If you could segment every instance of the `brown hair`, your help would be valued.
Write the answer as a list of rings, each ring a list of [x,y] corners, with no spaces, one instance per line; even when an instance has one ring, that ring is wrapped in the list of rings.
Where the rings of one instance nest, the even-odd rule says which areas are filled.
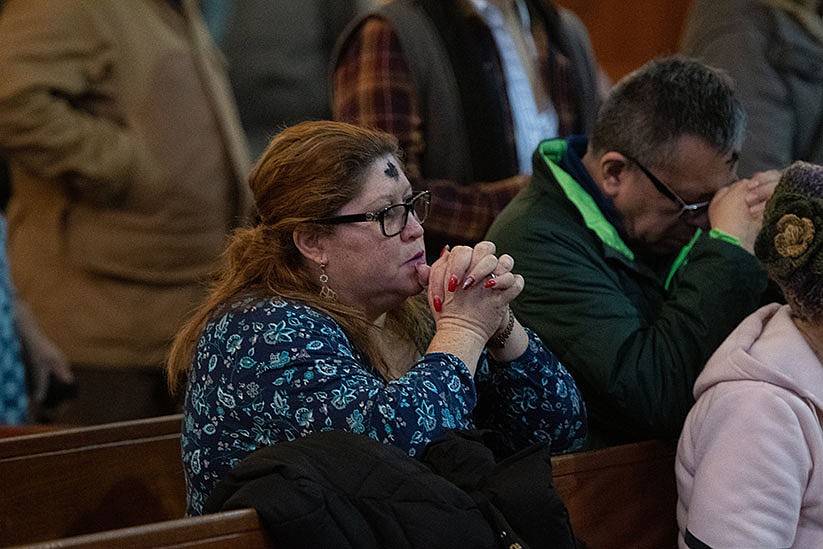
[[[345,304],[319,297],[319,281],[309,270],[303,256],[293,242],[293,232],[298,225],[321,234],[332,233],[336,227],[309,223],[313,219],[330,216],[356,197],[362,188],[365,172],[374,161],[386,155],[400,156],[397,139],[389,134],[340,122],[315,121],[301,123],[285,129],[272,139],[251,172],[249,181],[260,220],[256,226],[235,231],[223,256],[221,266],[211,286],[208,296],[174,339],[167,365],[168,382],[171,390],[176,392],[190,367],[200,335],[207,322],[240,298],[250,296],[263,298],[275,296],[297,300],[327,313],[339,323],[348,336],[378,372],[385,376],[387,371],[386,363],[377,346],[368,336],[369,324],[362,315]],[[387,315],[386,328],[408,336],[422,353],[433,333],[433,325],[424,300],[412,297]]]

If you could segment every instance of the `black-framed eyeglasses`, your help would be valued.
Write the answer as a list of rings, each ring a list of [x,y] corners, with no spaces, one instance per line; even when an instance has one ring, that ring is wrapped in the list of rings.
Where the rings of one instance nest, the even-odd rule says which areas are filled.
[[[431,200],[429,191],[423,191],[413,195],[409,200],[399,204],[393,204],[376,211],[357,214],[352,214],[316,219],[312,222],[320,224],[339,224],[361,222],[379,222],[382,234],[387,237],[391,237],[400,234],[407,224],[409,213],[412,212],[419,223],[423,224],[428,215]]]
[[[635,165],[652,183],[657,191],[679,205],[681,209],[679,213],[680,216],[688,215],[694,217],[700,215],[709,205],[711,201],[704,201],[690,204],[685,201],[675,192],[670,187],[664,183],[642,164],[630,155],[624,153],[620,153]]]

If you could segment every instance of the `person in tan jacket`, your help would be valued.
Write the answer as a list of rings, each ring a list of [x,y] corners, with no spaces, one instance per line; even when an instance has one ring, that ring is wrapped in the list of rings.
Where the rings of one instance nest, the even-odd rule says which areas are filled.
[[[204,294],[204,284],[223,248],[228,233],[245,221],[251,209],[247,185],[248,153],[221,57],[211,41],[194,0],[60,0],[11,0],[4,2],[0,24],[0,153],[8,157],[13,190],[8,212],[10,264],[15,285],[41,323],[46,334],[69,356],[78,386],[78,394],[57,421],[93,423],[149,416],[176,411],[166,391],[162,368],[168,346],[181,321]]]

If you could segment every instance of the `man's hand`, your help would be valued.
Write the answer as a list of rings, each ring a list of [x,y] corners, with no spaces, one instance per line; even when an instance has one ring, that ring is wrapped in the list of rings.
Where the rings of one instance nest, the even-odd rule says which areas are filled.
[[[765,204],[773,192],[780,175],[776,170],[761,172],[749,179],[744,179],[721,189],[716,193],[709,207],[709,216],[711,227],[725,232],[738,238],[743,248],[753,254],[754,243],[761,226]]]

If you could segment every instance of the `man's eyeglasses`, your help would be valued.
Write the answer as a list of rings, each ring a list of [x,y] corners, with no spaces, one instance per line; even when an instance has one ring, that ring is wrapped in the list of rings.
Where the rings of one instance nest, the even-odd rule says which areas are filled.
[[[322,224],[339,224],[361,222],[379,222],[382,234],[387,237],[391,237],[400,234],[407,224],[409,213],[412,212],[419,223],[423,224],[427,217],[431,200],[429,191],[423,191],[414,195],[408,200],[399,204],[393,204],[376,211],[359,214],[352,214],[316,219],[311,222]]]
[[[705,201],[691,204],[686,202],[668,186],[659,179],[649,170],[633,157],[624,153],[620,153],[635,165],[651,181],[654,186],[660,193],[679,205],[681,209],[679,213],[680,217],[686,215],[693,217],[700,215],[709,205],[711,201]]]

